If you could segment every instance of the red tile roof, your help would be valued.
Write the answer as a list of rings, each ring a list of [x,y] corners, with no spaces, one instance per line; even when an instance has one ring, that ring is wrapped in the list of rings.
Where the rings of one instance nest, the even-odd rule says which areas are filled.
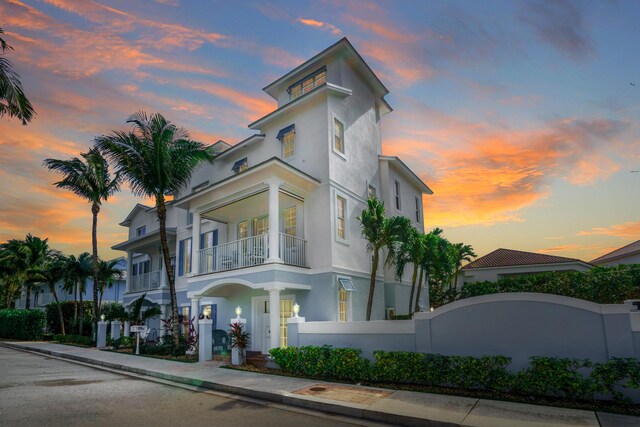
[[[488,254],[473,261],[462,268],[464,270],[479,268],[501,267],[525,265],[548,264],[576,262],[584,263],[584,261],[578,259],[521,251],[500,248]]]
[[[603,255],[591,261],[592,264],[596,264],[607,261],[611,259],[630,254],[637,252],[640,252],[640,240],[634,242]]]

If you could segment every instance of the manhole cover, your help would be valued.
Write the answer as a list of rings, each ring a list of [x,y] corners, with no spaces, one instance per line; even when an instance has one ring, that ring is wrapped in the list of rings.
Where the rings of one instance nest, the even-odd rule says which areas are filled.
[[[326,391],[326,388],[324,387],[312,387],[309,389],[310,391],[319,392]]]
[[[352,386],[328,384],[329,385],[314,385],[297,390],[292,393],[296,394],[320,397],[326,399],[348,402],[366,405],[370,405],[390,395],[393,391],[378,390],[365,387]]]

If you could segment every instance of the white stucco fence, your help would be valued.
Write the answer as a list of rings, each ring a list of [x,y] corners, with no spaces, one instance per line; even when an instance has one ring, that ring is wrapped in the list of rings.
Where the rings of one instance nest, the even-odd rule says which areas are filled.
[[[582,300],[555,295],[531,293],[503,293],[465,299],[446,305],[428,313],[417,313],[414,320],[357,322],[324,322],[288,323],[288,345],[293,346],[320,345],[328,344],[337,347],[360,348],[366,357],[371,357],[374,350],[397,351],[412,351],[450,355],[480,356],[485,355],[503,355],[513,358],[512,369],[527,367],[530,356],[587,358],[595,362],[603,362],[614,357],[640,357],[640,310],[629,304],[615,304],[601,305]]]

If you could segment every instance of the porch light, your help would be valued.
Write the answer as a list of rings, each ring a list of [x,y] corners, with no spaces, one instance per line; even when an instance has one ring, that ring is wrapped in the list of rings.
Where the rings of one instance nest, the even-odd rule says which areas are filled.
[[[106,318],[106,317],[103,313],[100,317],[101,321],[104,322]]]
[[[293,311],[294,315],[293,316],[294,318],[298,318],[299,317],[298,315],[300,310],[300,306],[296,303],[293,307]]]
[[[433,312],[434,311],[434,307],[430,307],[430,311]]]
[[[237,316],[238,320],[239,319],[242,312],[242,310],[240,306],[237,306],[235,310],[235,312]]]

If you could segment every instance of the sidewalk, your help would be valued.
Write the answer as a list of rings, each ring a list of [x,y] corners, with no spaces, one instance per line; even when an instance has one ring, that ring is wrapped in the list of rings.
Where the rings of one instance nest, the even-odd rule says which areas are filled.
[[[550,426],[590,426],[617,427],[640,426],[640,417],[634,417],[582,410],[567,409],[453,396],[404,391],[399,391],[270,375],[219,368],[220,362],[194,363],[183,363],[43,342],[0,342],[0,346],[39,352],[67,359],[171,381],[274,402],[379,422],[409,426],[475,426],[479,427]]]

